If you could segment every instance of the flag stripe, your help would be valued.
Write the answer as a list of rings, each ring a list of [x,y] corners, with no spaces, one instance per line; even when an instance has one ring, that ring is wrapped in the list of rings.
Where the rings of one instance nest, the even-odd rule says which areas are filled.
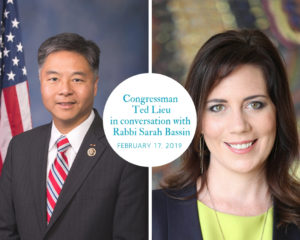
[[[2,159],[2,164],[5,158],[9,142],[12,137],[12,133],[10,127],[9,120],[7,114],[6,106],[5,104],[1,104],[1,108],[0,131],[0,148]],[[1,103],[4,103],[4,97],[2,93],[1,98]]]
[[[31,118],[30,107],[28,89],[28,82],[26,81],[27,82],[23,82],[16,85],[16,90],[20,107],[21,116],[23,125],[23,130],[25,131],[31,129],[32,123]]]
[[[4,99],[7,110],[8,120],[9,118],[10,127],[12,131],[12,135],[14,136],[22,132],[23,132],[22,118],[21,117],[19,102],[17,96],[17,94],[15,86],[11,86],[4,89],[3,90]]]

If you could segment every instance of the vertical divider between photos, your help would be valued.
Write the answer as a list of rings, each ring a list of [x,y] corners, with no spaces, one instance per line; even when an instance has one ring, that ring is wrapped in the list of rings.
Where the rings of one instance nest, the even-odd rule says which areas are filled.
[[[152,0],[148,0],[148,73],[152,73]],[[149,238],[147,239],[151,240],[152,238],[152,167],[149,167],[148,170],[148,195],[148,232]]]

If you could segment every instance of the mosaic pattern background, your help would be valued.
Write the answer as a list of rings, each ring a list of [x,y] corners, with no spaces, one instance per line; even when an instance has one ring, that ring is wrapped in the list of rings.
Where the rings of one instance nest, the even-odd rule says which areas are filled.
[[[270,37],[280,51],[285,61],[298,120],[298,125],[300,122],[300,0],[153,0],[153,40],[153,72],[167,75],[183,83],[192,60],[197,51],[209,37],[217,33],[230,29],[251,28],[260,29]],[[179,159],[171,164],[156,168],[153,168],[153,188],[157,188],[162,177],[175,167],[179,165]]]

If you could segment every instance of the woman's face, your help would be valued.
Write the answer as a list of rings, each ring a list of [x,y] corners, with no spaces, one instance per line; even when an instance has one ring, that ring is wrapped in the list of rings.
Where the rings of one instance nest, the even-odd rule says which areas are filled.
[[[243,173],[247,173],[260,170],[271,151],[274,144],[276,133],[276,112],[275,107],[268,94],[263,74],[260,68],[252,65],[242,65],[219,83],[212,91],[209,95],[206,104],[202,121],[202,131],[207,146],[210,152],[210,167],[220,167],[234,172]]]

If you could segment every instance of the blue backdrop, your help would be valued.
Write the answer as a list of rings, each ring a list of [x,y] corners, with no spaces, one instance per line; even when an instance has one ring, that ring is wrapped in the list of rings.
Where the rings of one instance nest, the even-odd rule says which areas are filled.
[[[47,38],[53,35],[63,32],[76,32],[88,39],[95,41],[101,47],[100,66],[100,78],[98,95],[95,99],[95,106],[102,115],[105,102],[111,92],[120,82],[133,75],[145,72],[148,72],[148,0],[115,0],[111,1],[95,0],[19,0],[18,2],[25,56],[26,67],[28,76],[33,127],[49,122],[51,120],[51,116],[45,109],[42,104],[38,74],[37,55],[37,50],[41,43]]]

